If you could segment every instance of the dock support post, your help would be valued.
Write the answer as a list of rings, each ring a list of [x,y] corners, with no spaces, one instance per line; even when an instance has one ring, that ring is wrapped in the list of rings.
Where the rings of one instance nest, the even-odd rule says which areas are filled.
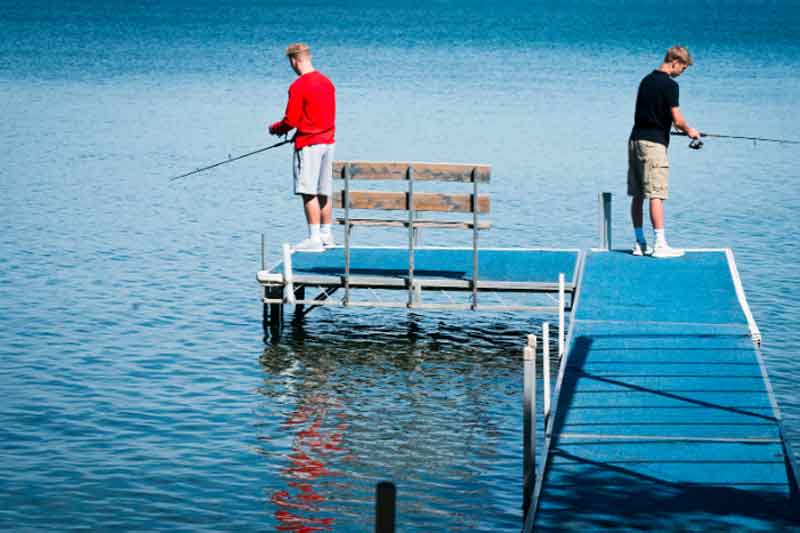
[[[551,405],[550,374],[549,347],[549,322],[544,322],[542,326],[542,349],[543,382],[543,389],[544,393],[543,398],[543,402],[544,422],[546,427],[549,418]]]
[[[609,251],[612,247],[612,241],[611,228],[612,218],[611,211],[612,193],[608,192],[604,192],[599,194],[600,206],[600,230],[601,248]]]
[[[296,303],[295,310],[293,315],[293,319],[296,320],[302,319],[304,315],[305,305],[302,303]],[[305,301],[305,285],[300,285],[294,290],[295,300]]]
[[[273,341],[279,338],[283,324],[283,303],[265,303],[263,306],[263,326],[265,334],[269,334]],[[270,299],[283,299],[282,288],[279,286],[268,286],[264,288],[264,297]]]
[[[537,420],[536,413],[536,337],[532,334],[528,336],[528,341],[523,353],[524,371],[523,434],[523,519],[525,519],[530,505],[536,478],[536,424]]]
[[[395,529],[396,503],[396,487],[392,482],[384,481],[377,484],[376,491],[375,533],[394,533]]]

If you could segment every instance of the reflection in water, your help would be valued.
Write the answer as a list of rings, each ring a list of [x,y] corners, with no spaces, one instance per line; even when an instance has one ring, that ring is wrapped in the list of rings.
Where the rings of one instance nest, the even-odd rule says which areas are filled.
[[[266,491],[280,531],[367,531],[374,520],[374,486],[379,481],[394,481],[398,488],[398,523],[408,531],[489,531],[518,529],[521,521],[520,349],[527,333],[538,332],[530,317],[488,314],[453,317],[430,313],[425,315],[321,310],[310,318],[287,329],[278,344],[266,346],[260,360],[264,373],[264,423],[261,441],[280,479]]]
[[[304,533],[319,531],[330,531],[334,523],[334,517],[325,515],[331,513],[320,506],[327,498],[321,493],[319,483],[327,478],[341,476],[341,473],[329,469],[327,464],[328,458],[331,454],[343,455],[347,453],[342,444],[347,427],[346,416],[341,411],[341,406],[335,399],[320,395],[312,395],[307,397],[288,417],[282,426],[285,431],[293,434],[292,451],[288,456],[289,464],[281,472],[282,478],[287,480],[287,489],[274,491],[270,499],[277,507],[275,517],[278,523],[277,530]],[[332,429],[325,429],[330,422],[329,416],[334,418]]]

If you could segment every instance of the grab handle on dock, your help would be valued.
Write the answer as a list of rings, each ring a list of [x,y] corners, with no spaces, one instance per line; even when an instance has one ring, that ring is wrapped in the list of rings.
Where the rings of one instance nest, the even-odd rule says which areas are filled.
[[[527,513],[535,486],[536,474],[536,429],[537,425],[536,402],[536,336],[531,334],[523,351],[524,378],[523,399],[523,514]]]
[[[551,402],[550,366],[549,355],[549,323],[545,321],[542,325],[542,347],[543,387],[544,393],[543,400],[543,404],[544,421],[546,426],[550,414]]]
[[[608,192],[603,192],[599,194],[600,206],[600,232],[601,248],[609,251],[612,247],[612,241],[611,228],[612,218],[611,213],[612,193]]]
[[[284,242],[283,247],[283,271],[285,288],[284,293],[284,299],[289,304],[295,304],[294,288],[293,283],[292,263],[291,260],[292,253],[290,244]]]

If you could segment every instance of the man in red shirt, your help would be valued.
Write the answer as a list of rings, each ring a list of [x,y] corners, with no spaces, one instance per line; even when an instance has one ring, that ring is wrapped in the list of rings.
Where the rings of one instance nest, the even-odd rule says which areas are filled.
[[[325,248],[335,246],[331,229],[332,215],[332,169],[335,145],[335,87],[329,79],[313,68],[310,49],[306,44],[299,43],[288,46],[286,53],[291,66],[299,77],[289,87],[289,98],[283,119],[269,126],[269,133],[273,135],[285,135],[296,128],[294,140],[295,150],[293,163],[294,193],[302,196],[305,214],[309,228],[309,237],[293,247],[296,251],[322,252]]]

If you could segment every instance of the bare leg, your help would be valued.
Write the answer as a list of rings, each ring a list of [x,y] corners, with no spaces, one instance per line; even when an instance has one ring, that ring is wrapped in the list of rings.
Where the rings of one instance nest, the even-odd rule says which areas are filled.
[[[319,195],[317,197],[320,208],[321,214],[321,224],[332,224],[332,203],[327,196]]]
[[[320,225],[320,205],[316,195],[311,195],[303,194],[304,209],[306,218],[309,225]]]
[[[650,198],[650,217],[652,225],[655,230],[659,230],[664,228],[664,212],[663,203],[662,199],[654,198]]]
[[[643,207],[644,197],[641,195],[637,195],[632,197],[631,204],[631,215],[632,223],[634,228],[638,228],[642,227],[643,223]]]

